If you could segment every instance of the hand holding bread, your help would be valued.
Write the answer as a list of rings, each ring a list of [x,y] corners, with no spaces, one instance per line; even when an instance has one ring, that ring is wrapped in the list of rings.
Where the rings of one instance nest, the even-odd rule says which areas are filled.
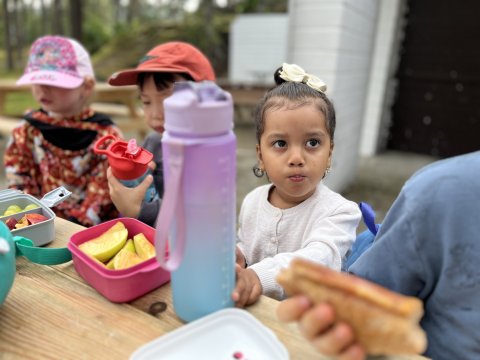
[[[278,283],[282,286],[288,295],[305,294],[315,304],[327,302],[334,308],[337,319],[350,324],[355,334],[357,342],[371,355],[417,354],[425,351],[427,342],[425,332],[418,324],[423,314],[423,304],[419,299],[402,295],[350,274],[337,272],[321,265],[303,259],[297,258],[292,261],[289,268],[283,269],[277,278]]]

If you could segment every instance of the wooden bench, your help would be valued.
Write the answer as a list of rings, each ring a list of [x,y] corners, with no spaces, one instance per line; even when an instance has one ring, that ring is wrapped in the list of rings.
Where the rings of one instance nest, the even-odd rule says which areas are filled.
[[[256,105],[270,87],[263,85],[257,85],[253,84],[249,85],[243,84],[231,84],[224,80],[219,79],[218,83],[224,90],[229,92],[232,96],[234,104],[235,124],[238,125],[246,125],[251,126],[254,122],[254,115],[253,113]]]
[[[13,129],[20,123],[21,119],[17,118],[13,118],[7,117],[0,115],[0,134],[4,137],[9,137]]]
[[[135,115],[136,116],[132,117],[131,109],[127,106],[122,104],[118,104],[102,102],[95,102],[90,105],[92,109],[99,113],[103,113],[112,117],[112,119],[119,128],[124,132],[133,132],[137,133],[143,139],[148,132],[148,127],[143,117],[143,110],[140,108],[136,109]]]

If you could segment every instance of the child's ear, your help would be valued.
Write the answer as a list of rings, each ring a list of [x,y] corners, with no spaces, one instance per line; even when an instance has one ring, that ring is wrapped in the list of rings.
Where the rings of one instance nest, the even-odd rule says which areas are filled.
[[[327,166],[329,169],[331,166],[332,158],[334,146],[334,144],[335,143],[331,142],[329,152]]]
[[[334,147],[334,143],[335,142],[331,141],[329,153],[329,159],[330,161],[333,153]]]
[[[95,84],[95,80],[91,77],[87,76],[86,78],[85,76],[84,85],[83,83],[84,88],[88,94],[89,95],[93,92]]]
[[[264,169],[264,166],[262,156],[261,149],[259,144],[257,144],[256,147],[256,152],[258,163],[259,168]]]

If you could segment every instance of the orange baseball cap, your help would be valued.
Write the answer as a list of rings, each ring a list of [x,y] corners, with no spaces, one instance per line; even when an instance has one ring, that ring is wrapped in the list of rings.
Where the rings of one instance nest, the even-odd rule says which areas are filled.
[[[185,73],[189,75],[196,81],[208,80],[215,81],[215,74],[210,62],[200,50],[193,46],[187,43],[174,41],[176,42],[168,42],[157,46],[150,50],[140,61],[138,65],[135,69],[127,69],[112,74],[108,80],[109,84],[114,86],[133,85],[137,85],[137,77],[139,73],[154,72]]]

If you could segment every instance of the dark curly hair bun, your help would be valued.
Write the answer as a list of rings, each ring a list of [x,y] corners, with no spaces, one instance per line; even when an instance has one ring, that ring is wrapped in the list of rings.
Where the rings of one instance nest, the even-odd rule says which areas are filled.
[[[285,80],[280,77],[280,72],[281,72],[283,68],[281,67],[280,67],[276,69],[274,73],[274,80],[277,86],[278,85],[279,85],[287,81],[285,81]]]

